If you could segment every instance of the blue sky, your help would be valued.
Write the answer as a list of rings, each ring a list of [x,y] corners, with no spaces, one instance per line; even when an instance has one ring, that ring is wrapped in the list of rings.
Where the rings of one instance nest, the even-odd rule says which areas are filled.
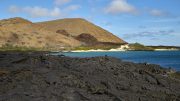
[[[29,20],[33,22],[37,22],[65,18],[75,18],[79,17],[84,18],[96,24],[97,25],[102,27],[116,35],[122,38],[126,41],[130,43],[138,42],[147,45],[173,45],[180,46],[180,0],[0,0],[0,19],[4,19],[14,17],[22,17]]]

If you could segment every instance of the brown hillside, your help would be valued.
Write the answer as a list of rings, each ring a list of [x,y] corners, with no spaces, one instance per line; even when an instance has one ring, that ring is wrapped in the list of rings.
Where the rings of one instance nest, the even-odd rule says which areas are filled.
[[[63,48],[79,46],[81,45],[81,43],[73,38],[65,36],[65,35],[59,33],[55,33],[51,31],[49,31],[42,27],[27,20],[20,18],[12,18],[10,19],[0,20],[0,46],[9,45],[15,46],[19,46],[41,48],[45,48],[49,49],[58,50]]]
[[[91,35],[97,39],[97,41],[102,42],[119,43],[123,44],[126,43],[126,42],[121,39],[117,37],[111,33],[91,23],[86,20],[79,18],[67,18],[69,19],[64,19],[51,21],[36,23],[39,25],[43,26],[45,28],[54,32],[57,32],[59,30],[66,30],[71,36],[76,37],[79,35],[81,35],[83,33],[87,33]]]

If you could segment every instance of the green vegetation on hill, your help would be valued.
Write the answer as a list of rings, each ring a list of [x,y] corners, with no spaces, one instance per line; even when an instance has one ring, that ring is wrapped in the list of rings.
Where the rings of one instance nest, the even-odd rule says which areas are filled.
[[[109,50],[114,48],[118,48],[119,46],[108,45],[100,46],[96,45],[98,46],[82,46],[74,48],[73,50],[92,50],[90,49],[98,50],[96,49]]]
[[[145,46],[139,43],[135,43],[133,44],[129,44],[129,48],[131,48],[129,50],[142,51],[153,51],[154,49],[150,47]]]
[[[155,49],[179,49],[180,51],[180,47],[176,46],[147,46],[147,47]]]
[[[0,46],[0,51],[42,51],[45,49],[31,47],[21,46],[14,46],[10,44],[5,44],[4,46],[3,44],[1,48]]]

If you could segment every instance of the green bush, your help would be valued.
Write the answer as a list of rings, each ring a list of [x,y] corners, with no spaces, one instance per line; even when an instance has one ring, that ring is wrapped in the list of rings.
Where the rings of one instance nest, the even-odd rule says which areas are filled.
[[[89,50],[94,49],[95,50],[99,49],[106,50],[110,50],[111,49],[121,47],[119,46],[108,45],[100,46],[102,45],[98,46],[99,45],[95,46],[82,46],[74,48],[73,50]]]
[[[153,51],[154,49],[150,47],[147,47],[139,43],[135,43],[133,44],[129,44],[129,46],[131,50],[144,51],[144,50],[149,51]]]
[[[40,51],[44,49],[31,47],[21,46],[14,46],[11,44],[5,44],[4,46],[3,44],[1,48],[0,46],[0,51]]]

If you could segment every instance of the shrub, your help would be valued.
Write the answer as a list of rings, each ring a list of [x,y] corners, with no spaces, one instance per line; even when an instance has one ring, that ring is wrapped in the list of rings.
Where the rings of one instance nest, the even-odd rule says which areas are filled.
[[[147,47],[139,43],[135,43],[133,44],[129,44],[130,49],[133,50],[141,51],[142,49],[142,51],[147,50],[155,50],[153,48]]]
[[[2,47],[0,47],[0,51],[41,51],[44,49],[32,47],[20,46],[14,46],[11,44],[7,44],[9,43],[2,45]]]

